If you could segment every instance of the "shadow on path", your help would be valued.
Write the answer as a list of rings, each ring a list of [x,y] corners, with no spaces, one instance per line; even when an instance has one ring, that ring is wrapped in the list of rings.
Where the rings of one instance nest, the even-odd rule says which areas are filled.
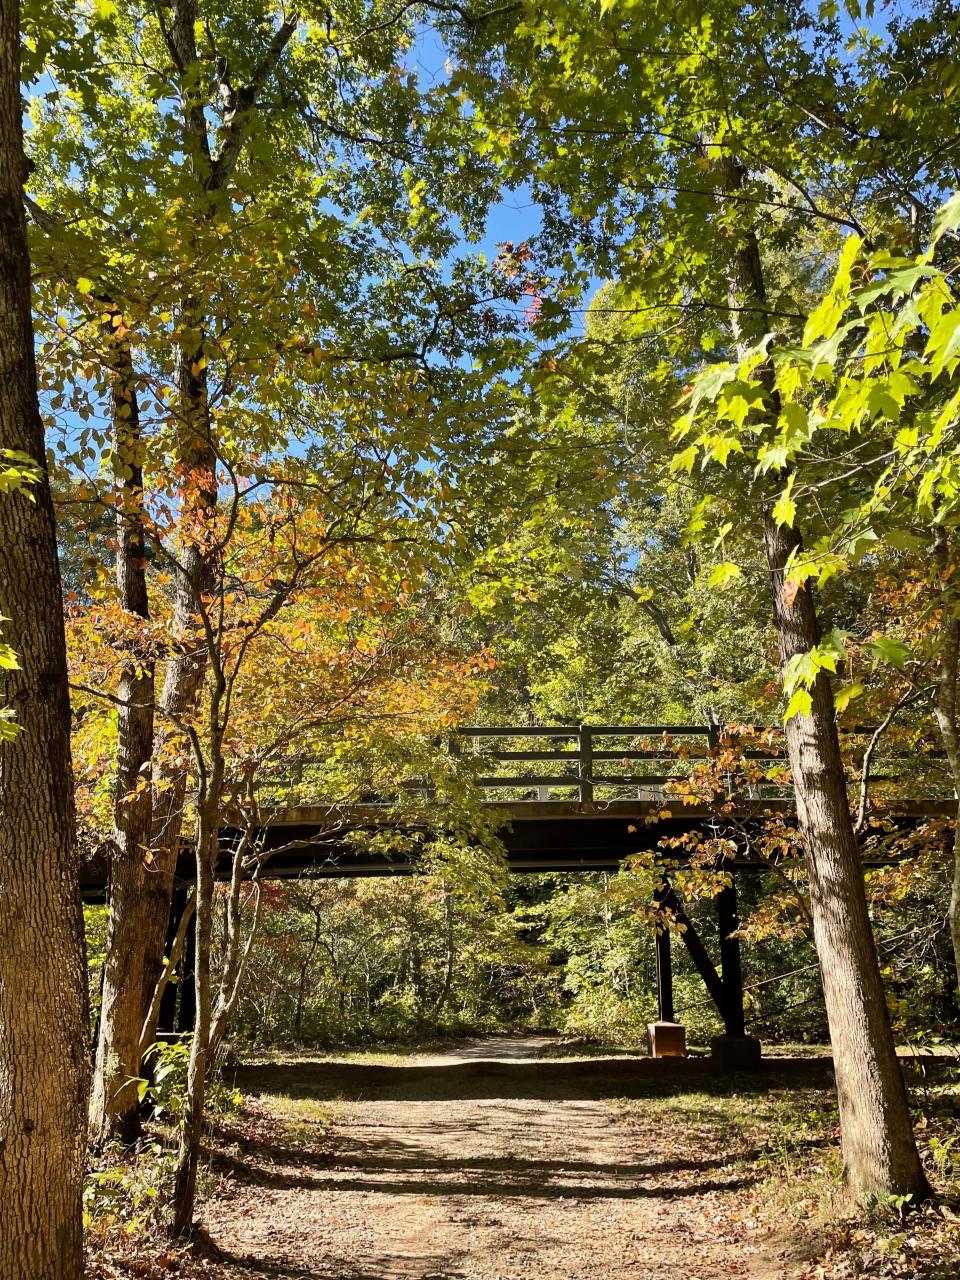
[[[718,1075],[708,1060],[588,1059],[537,1058],[535,1038],[469,1043],[441,1057],[391,1064],[309,1060],[240,1067],[235,1082],[246,1095],[272,1095],[250,1103],[244,1116],[216,1125],[207,1155],[219,1189],[210,1212],[225,1263],[225,1280],[537,1280],[682,1280],[695,1260],[699,1280],[775,1280],[743,1224],[744,1193],[761,1177],[758,1154],[739,1130],[733,1143],[720,1140],[708,1100],[696,1096],[716,1093],[765,1094],[816,1078],[829,1083],[831,1066],[824,1059],[770,1063],[751,1075]],[[340,1100],[328,1125],[325,1109],[296,1106],[285,1099]],[[628,1123],[622,1109],[603,1100],[649,1097],[650,1106],[632,1107]]]
[[[313,1151],[274,1141],[250,1137],[245,1131],[220,1123],[216,1129],[219,1150],[210,1153],[214,1169],[226,1169],[239,1181],[253,1182],[267,1179],[271,1166],[294,1166],[304,1169],[385,1173],[452,1172],[469,1176],[501,1173],[541,1180],[546,1176],[582,1174],[590,1178],[651,1178],[673,1173],[694,1173],[726,1167],[730,1161],[725,1157],[696,1157],[635,1162],[628,1159],[611,1161],[553,1160],[543,1157],[525,1159],[515,1156],[439,1155],[436,1149],[406,1141],[397,1143],[385,1136],[372,1143],[352,1140],[346,1135],[338,1135],[335,1151]],[[464,1126],[458,1123],[447,1126],[438,1121],[427,1125],[432,1138],[441,1140],[446,1127],[454,1142]],[[758,1151],[738,1152],[739,1159],[755,1158]],[[240,1149],[240,1156],[224,1154],[223,1147]]]
[[[291,1165],[285,1167],[256,1165],[247,1160],[219,1153],[211,1158],[211,1168],[218,1173],[226,1173],[240,1184],[263,1187],[320,1191],[374,1193],[388,1195],[513,1197],[586,1200],[610,1198],[621,1200],[648,1198],[669,1199],[718,1191],[731,1191],[753,1185],[756,1178],[741,1176],[721,1180],[699,1179],[694,1183],[637,1185],[637,1177],[658,1177],[656,1166],[640,1170],[621,1180],[609,1171],[603,1172],[604,1183],[549,1182],[535,1162],[502,1168],[504,1176],[498,1179],[479,1176],[469,1161],[464,1161],[456,1175],[444,1180],[432,1178],[432,1161],[428,1159],[417,1166],[415,1178],[391,1180],[342,1176],[340,1161],[336,1173],[329,1177],[313,1176],[291,1167],[298,1155],[290,1152]],[[723,1167],[723,1162],[703,1162],[715,1168]],[[702,1167],[692,1166],[699,1173]]]
[[[478,1058],[434,1064],[389,1065],[338,1061],[317,1062],[309,1059],[237,1067],[232,1078],[237,1087],[247,1094],[280,1093],[293,1097],[368,1099],[381,1096],[400,1101],[439,1101],[451,1099],[501,1099],[588,1100],[693,1091],[729,1092],[767,1094],[771,1089],[788,1088],[798,1080],[829,1082],[833,1065],[825,1058],[764,1060],[758,1069],[747,1073],[719,1073],[708,1058],[662,1059],[617,1057],[582,1060],[505,1061]]]

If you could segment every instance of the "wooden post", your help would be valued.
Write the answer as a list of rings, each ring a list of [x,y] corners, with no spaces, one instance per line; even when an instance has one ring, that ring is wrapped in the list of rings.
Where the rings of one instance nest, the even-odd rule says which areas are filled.
[[[670,931],[664,924],[657,932],[655,943],[658,1021],[647,1025],[648,1047],[651,1056],[656,1058],[686,1055],[686,1042],[685,1029],[676,1022],[674,1004],[671,941]],[[661,911],[670,888],[665,884],[654,890],[653,902],[656,909]]]
[[[656,978],[657,984],[658,1018],[661,1022],[675,1022],[671,944],[670,930],[664,926],[656,938]]]
[[[182,980],[168,982],[162,994],[157,1020],[157,1033],[173,1034],[176,1029],[176,1020],[178,989],[182,984]],[[169,955],[175,939],[182,913],[185,908],[189,892],[189,884],[177,881],[173,893],[165,947],[165,955]],[[184,965],[181,959],[180,971]]]
[[[736,887],[733,880],[730,886],[725,888],[717,895],[716,905],[720,939],[720,953],[724,998],[723,1018],[726,1034],[732,1036],[745,1036],[744,993],[739,936],[734,936],[739,924]]]
[[[591,730],[586,725],[580,725],[578,733],[578,748],[579,800],[581,804],[592,803],[594,796],[592,777],[593,773],[593,739]]]
[[[197,1010],[196,983],[196,916],[188,927],[180,969],[178,1013],[177,1018],[177,1030],[183,1034],[195,1031]]]

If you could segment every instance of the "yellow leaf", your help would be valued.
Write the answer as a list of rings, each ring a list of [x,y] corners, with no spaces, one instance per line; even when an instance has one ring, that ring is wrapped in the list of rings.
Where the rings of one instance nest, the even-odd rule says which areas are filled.
[[[794,692],[788,704],[784,717],[785,724],[796,715],[809,715],[812,707],[812,696],[806,689],[799,689]]]

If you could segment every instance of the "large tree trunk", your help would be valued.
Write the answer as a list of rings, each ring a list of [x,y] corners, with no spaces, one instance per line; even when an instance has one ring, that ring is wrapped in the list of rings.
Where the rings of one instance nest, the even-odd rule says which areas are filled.
[[[205,647],[196,641],[201,597],[209,587],[211,569],[201,533],[216,505],[215,456],[211,446],[206,373],[202,356],[202,317],[188,301],[179,311],[180,330],[192,336],[175,349],[175,381],[182,442],[183,522],[188,531],[174,567],[175,595],[171,629],[174,638],[157,707],[153,662],[129,663],[121,677],[115,808],[115,853],[111,867],[110,917],[90,1128],[94,1142],[134,1140],[140,1132],[136,1079],[141,1071],[141,1047],[155,1038],[159,1003],[154,997],[165,971],[165,951],[187,788],[189,749],[176,723],[193,714],[205,672]],[[119,515],[118,582],[124,607],[144,619],[149,617],[144,558],[142,451],[130,347],[119,343],[114,352],[114,440],[117,462],[126,480],[126,501]],[[201,180],[210,162],[203,106],[194,83],[196,0],[174,0],[171,34],[181,65],[189,68],[183,102],[185,150]]]
[[[950,563],[950,548],[946,530],[938,525],[934,532],[934,560],[939,576],[938,588],[941,602],[940,652],[935,713],[956,796],[960,798],[960,726],[958,722],[958,676],[960,672],[960,621],[957,617],[958,595],[953,581],[954,567]],[[949,922],[957,979],[956,987],[960,987],[960,799],[959,799],[952,848],[952,880],[949,907]]]
[[[790,717],[786,733],[798,823],[810,885],[810,906],[834,1059],[846,1183],[851,1196],[861,1205],[900,1194],[922,1199],[930,1193],[917,1151],[905,1085],[896,1053],[870,920],[858,844],[848,800],[831,683],[822,671],[811,689],[811,713]],[[799,530],[779,525],[768,502],[763,509],[763,535],[781,663],[784,669],[794,656],[810,651],[822,638],[812,588],[806,585],[794,593],[785,591],[785,570],[791,555],[802,547]],[[755,339],[765,331],[767,301],[762,260],[756,235],[749,228],[734,251],[730,274],[731,328],[740,348],[747,329]],[[743,172],[728,153],[716,160],[721,198],[741,185]],[[768,368],[767,391],[772,412],[779,413],[779,400]],[[746,300],[752,319],[746,324],[740,307]]]
[[[835,1069],[846,1180],[850,1191],[859,1204],[903,1194],[922,1200],[930,1192],[917,1152],[906,1091],[895,1049],[866,899],[862,865],[850,813],[830,682],[822,672],[811,691],[811,714],[791,717],[786,733],[800,831],[808,874],[814,939],[820,966]],[[768,508],[764,517],[764,537],[782,665],[814,647],[821,637],[811,589],[801,589],[790,604],[784,589],[784,570],[791,552],[801,544],[795,531],[779,526]]]
[[[150,879],[147,927],[141,934],[144,956],[142,1012],[148,1016],[155,987],[163,972],[164,945],[171,906],[187,780],[186,743],[180,752],[171,749],[180,735],[173,722],[193,713],[205,674],[207,658],[203,640],[196,640],[201,601],[212,589],[215,571],[210,544],[217,507],[216,453],[208,399],[208,378],[204,346],[205,318],[199,301],[188,292],[178,308],[177,325],[184,337],[176,346],[175,367],[183,475],[187,483],[183,520],[187,534],[178,558],[172,629],[183,643],[183,651],[168,661],[159,702],[160,724],[155,745],[155,775],[153,840],[157,874]],[[280,25],[255,66],[250,82],[236,93],[224,83],[220,93],[227,105],[216,151],[211,146],[200,88],[202,81],[196,42],[198,0],[172,0],[168,39],[181,73],[181,107],[184,148],[196,187],[196,226],[208,221],[212,206],[207,199],[229,181],[242,151],[249,115],[257,106],[257,95],[275,70],[298,24],[296,14]]]
[[[153,747],[154,761],[153,830],[151,845],[154,857],[152,872],[144,884],[143,926],[138,930],[137,943],[142,953],[142,971],[140,1019],[149,1023],[155,989],[163,973],[166,939],[172,905],[176,864],[181,847],[182,819],[187,790],[189,745],[174,723],[193,716],[206,671],[206,648],[196,640],[201,595],[210,589],[213,568],[199,547],[190,547],[182,556],[176,591],[172,629],[182,642],[185,652],[169,657],[158,705],[159,724]],[[156,1034],[155,1018],[146,1028],[148,1042]]]
[[[20,491],[0,496],[0,613],[4,614],[3,639],[17,651],[21,669],[4,672],[4,701],[15,711],[20,730],[14,740],[0,745],[0,1276],[28,1280],[78,1280],[82,1273],[81,1193],[88,1077],[86,991],[70,750],[70,715],[59,566],[38,399],[31,314],[30,279],[22,190],[26,169],[22,146],[19,64],[19,7],[15,0],[0,1],[0,447],[29,455],[43,474],[29,497]]]
[[[152,833],[151,772],[154,714],[154,667],[152,654],[134,646],[124,665],[119,684],[117,771],[114,801],[114,843],[109,896],[110,914],[90,1122],[91,1138],[98,1146],[112,1139],[131,1144],[140,1134],[137,1080],[140,1072],[144,981],[142,936],[152,927],[146,886],[155,874],[149,856]],[[129,343],[121,339],[110,354],[113,377],[113,445],[116,473],[124,495],[118,514],[116,572],[122,607],[137,619],[149,620],[144,536],[142,446],[133,366]]]
[[[144,908],[136,942],[142,956],[140,1015],[148,1041],[156,1032],[150,1024],[154,993],[164,971],[164,951],[173,897],[175,870],[181,843],[182,821],[188,777],[189,748],[177,724],[193,714],[206,671],[206,647],[198,637],[202,598],[211,588],[213,567],[206,539],[217,507],[216,466],[208,399],[208,379],[203,345],[204,315],[188,291],[177,312],[177,329],[188,338],[179,339],[175,351],[175,378],[184,487],[182,520],[186,533],[175,564],[175,595],[171,629],[180,650],[168,658],[158,705],[159,723],[153,747],[154,766],[153,835],[154,871],[145,885]],[[197,70],[196,28],[198,16],[196,0],[174,0],[168,37],[183,78],[181,104],[184,151],[198,185],[205,188],[210,178],[211,153]],[[206,210],[198,208],[198,220],[203,220]]]

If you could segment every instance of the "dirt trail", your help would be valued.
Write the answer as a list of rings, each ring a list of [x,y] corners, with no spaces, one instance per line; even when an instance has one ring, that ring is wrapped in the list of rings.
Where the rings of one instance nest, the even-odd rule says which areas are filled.
[[[484,1062],[522,1064],[546,1050],[548,1040],[515,1038],[473,1043],[451,1054],[417,1060],[425,1068],[471,1063],[474,1088],[454,1097],[447,1087],[431,1089],[429,1070],[395,1082],[388,1076],[372,1091],[352,1085],[347,1091],[367,1093],[363,1100],[338,1104],[333,1135],[316,1126],[318,1143],[292,1144],[264,1112],[260,1140],[240,1145],[203,1215],[214,1241],[224,1253],[231,1276],[359,1280],[713,1280],[774,1280],[781,1273],[767,1262],[737,1212],[748,1175],[697,1148],[696,1136],[625,1123],[610,1103],[590,1096],[557,1096],[557,1088],[515,1090],[493,1088],[498,1068],[490,1066],[491,1087],[478,1087],[488,1072]]]

